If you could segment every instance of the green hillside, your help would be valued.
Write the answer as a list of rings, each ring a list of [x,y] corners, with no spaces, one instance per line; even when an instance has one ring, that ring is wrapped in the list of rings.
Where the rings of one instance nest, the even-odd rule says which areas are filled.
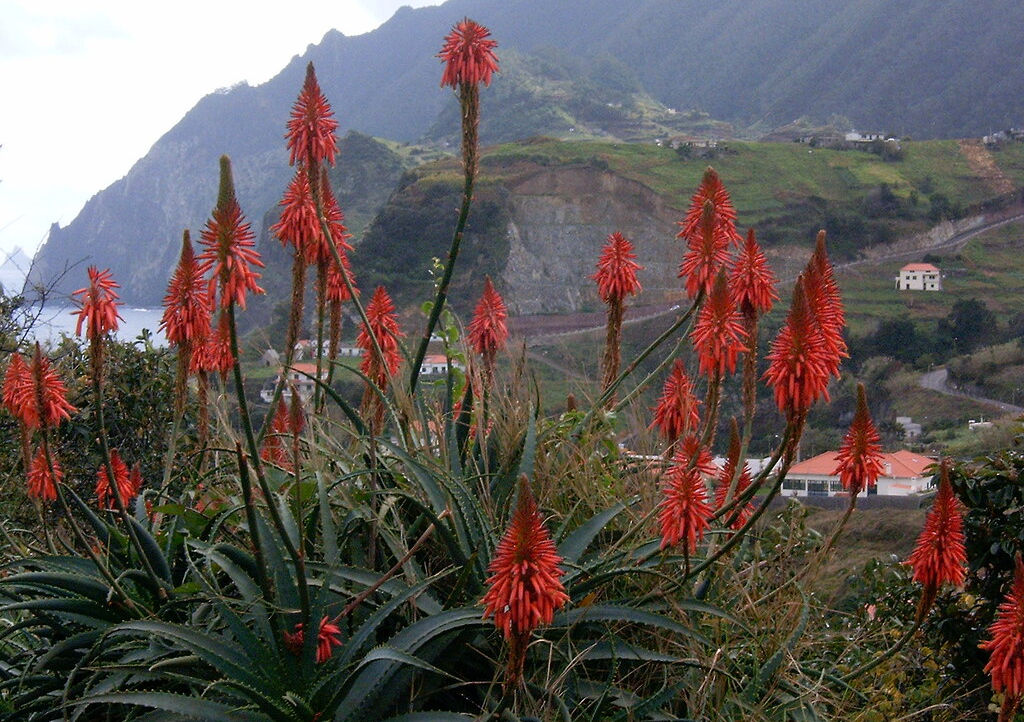
[[[540,171],[556,167],[576,167],[611,172],[646,185],[682,214],[707,165],[714,165],[725,183],[737,208],[740,227],[756,226],[761,241],[767,248],[808,247],[818,229],[827,229],[832,256],[839,261],[856,259],[862,249],[927,230],[937,222],[973,212],[998,195],[994,181],[972,165],[957,141],[902,142],[899,160],[888,160],[870,151],[811,148],[801,143],[723,142],[711,147],[673,149],[650,143],[616,143],[597,141],[562,141],[543,137],[491,147],[483,153],[478,193],[479,204],[471,220],[480,233],[486,228],[493,244],[480,247],[486,256],[486,273],[505,267],[500,230],[510,186]],[[425,164],[409,172],[367,233],[357,253],[364,274],[402,290],[447,249],[451,210],[461,191],[461,167],[450,159]],[[1013,143],[985,155],[1001,183],[1020,188],[1024,183],[1024,143]],[[675,233],[674,226],[665,227],[666,237]],[[796,269],[782,268],[783,276]]]

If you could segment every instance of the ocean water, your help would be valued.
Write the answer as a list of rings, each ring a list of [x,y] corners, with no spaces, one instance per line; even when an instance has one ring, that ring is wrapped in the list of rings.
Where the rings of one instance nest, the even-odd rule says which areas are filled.
[[[147,328],[151,334],[151,342],[158,347],[167,345],[166,337],[159,330],[162,309],[131,308],[121,305],[119,312],[123,320],[119,324],[119,329],[114,336],[120,341],[134,341]],[[61,307],[45,308],[34,328],[34,337],[41,342],[51,341],[55,342],[59,340],[61,334],[74,335],[78,317],[72,314],[76,307]]]

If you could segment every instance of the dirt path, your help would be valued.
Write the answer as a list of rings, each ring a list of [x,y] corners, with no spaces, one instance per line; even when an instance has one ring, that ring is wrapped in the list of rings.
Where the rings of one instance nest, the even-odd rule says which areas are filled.
[[[992,399],[972,395],[949,386],[947,369],[944,367],[922,374],[918,381],[920,387],[938,392],[947,395],[970,399],[977,402],[986,404],[996,407],[1005,414],[1024,414],[1024,408]]]
[[[993,192],[1000,195],[1014,192],[1014,184],[998,167],[990,153],[979,139],[963,139],[959,141],[959,149],[974,173],[982,178]]]

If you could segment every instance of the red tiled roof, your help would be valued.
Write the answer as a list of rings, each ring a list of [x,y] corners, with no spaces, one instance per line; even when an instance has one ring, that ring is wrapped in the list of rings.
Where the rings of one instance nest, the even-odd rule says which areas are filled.
[[[939,269],[934,265],[926,263],[908,263],[899,270],[904,271],[929,272],[938,273]]]
[[[935,462],[928,457],[922,456],[906,450],[901,450],[896,452],[883,454],[882,462],[884,470],[883,476],[889,478],[916,478],[929,475],[924,471]],[[789,475],[811,475],[832,476],[838,464],[838,452],[829,451],[793,465],[789,470]]]

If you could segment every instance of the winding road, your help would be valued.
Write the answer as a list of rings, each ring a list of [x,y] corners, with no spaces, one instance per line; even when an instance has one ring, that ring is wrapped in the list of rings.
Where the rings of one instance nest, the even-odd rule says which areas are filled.
[[[1024,408],[1003,402],[969,394],[949,386],[947,369],[943,367],[922,374],[918,381],[920,387],[944,394],[968,399],[996,407],[1005,414],[1024,414]]]

